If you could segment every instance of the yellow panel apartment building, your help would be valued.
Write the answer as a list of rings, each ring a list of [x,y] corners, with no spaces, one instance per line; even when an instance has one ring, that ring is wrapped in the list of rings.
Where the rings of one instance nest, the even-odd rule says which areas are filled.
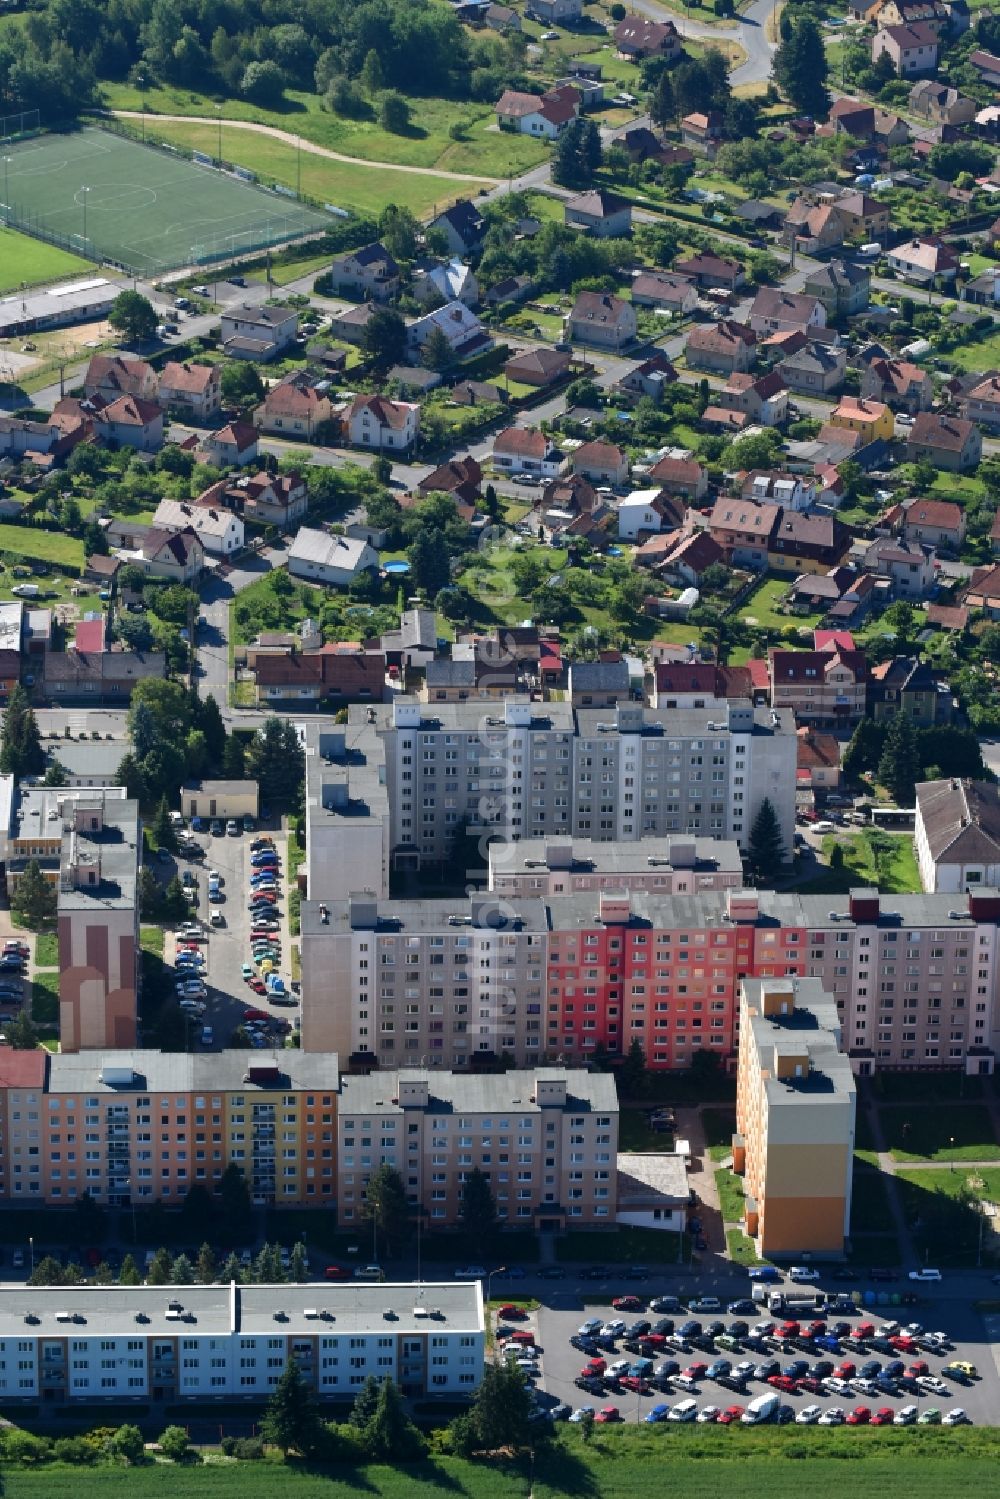
[[[852,1163],[855,1132],[856,1089],[848,1058],[841,1050],[841,1029],[836,1004],[817,978],[746,979],[741,982],[737,1096],[737,1132],[734,1138],[734,1168],[744,1176],[746,1229],[762,1256],[841,1256],[850,1225]]]

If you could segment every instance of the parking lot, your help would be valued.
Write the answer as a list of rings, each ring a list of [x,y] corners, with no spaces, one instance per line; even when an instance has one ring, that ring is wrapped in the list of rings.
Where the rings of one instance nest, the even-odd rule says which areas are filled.
[[[191,1028],[200,1050],[225,1047],[247,1008],[255,1008],[287,1024],[294,1024],[298,1006],[275,1004],[270,997],[252,992],[242,973],[242,966],[251,959],[251,914],[248,910],[251,848],[256,833],[217,836],[205,832],[194,834],[205,850],[204,859],[190,860],[178,856],[177,869],[182,878],[189,870],[197,883],[196,919],[207,935],[200,945],[206,959],[205,979],[208,991],[204,1016]],[[279,860],[279,899],[274,908],[281,922],[277,935],[281,956],[276,969],[290,991],[291,973],[286,891],[286,837],[279,831],[270,831]],[[221,875],[221,901],[208,901],[209,870]],[[203,1048],[199,1040],[203,1024],[213,1027],[212,1048]],[[167,933],[166,960],[172,960],[176,944],[174,932]],[[210,912],[215,909],[222,913],[222,925],[210,926]]]
[[[863,1349],[840,1348],[835,1352],[785,1339],[770,1346],[732,1350],[717,1346],[647,1349],[655,1367],[663,1361],[675,1361],[681,1374],[695,1363],[710,1366],[721,1357],[735,1366],[743,1360],[757,1368],[775,1361],[779,1376],[798,1359],[811,1366],[820,1360],[833,1364],[833,1372],[846,1361],[856,1367],[847,1379],[859,1378],[862,1366],[872,1359],[884,1366],[894,1359],[902,1360],[906,1379],[913,1364],[926,1363],[929,1377],[942,1380],[944,1391],[899,1390],[777,1391],[792,1420],[807,1406],[818,1406],[821,1413],[839,1406],[845,1416],[859,1407],[897,1411],[911,1404],[918,1411],[963,1409],[974,1424],[997,1424],[1000,1410],[1000,1315],[979,1314],[969,1298],[957,1296],[945,1286],[919,1287],[920,1303],[913,1306],[876,1306],[829,1313],[827,1332],[838,1323],[850,1324],[850,1336],[869,1323],[873,1333],[862,1339]],[[642,1422],[657,1405],[671,1407],[692,1398],[699,1408],[741,1406],[772,1389],[765,1376],[750,1374],[743,1390],[733,1390],[699,1374],[689,1389],[672,1374],[640,1389],[606,1388],[600,1393],[584,1391],[575,1384],[592,1355],[571,1345],[570,1340],[589,1319],[621,1320],[629,1328],[642,1318],[656,1325],[662,1316],[672,1319],[675,1331],[689,1316],[700,1323],[705,1338],[712,1324],[721,1323],[728,1329],[737,1319],[753,1326],[772,1322],[776,1336],[786,1318],[760,1307],[754,1312],[729,1313],[725,1298],[720,1311],[682,1313],[611,1309],[612,1298],[635,1293],[644,1307],[655,1290],[623,1281],[617,1285],[589,1287],[584,1283],[543,1290],[546,1303],[522,1322],[509,1324],[534,1331],[539,1348],[540,1376],[533,1382],[549,1404],[559,1402],[576,1409],[589,1404],[596,1412],[612,1406],[622,1421]],[[870,1343],[891,1322],[919,1325],[926,1333],[942,1331],[950,1344],[942,1353],[922,1349],[881,1351]],[[595,1351],[609,1366],[622,1358],[634,1363],[643,1353],[624,1348],[625,1338],[617,1335],[614,1349]],[[974,1365],[978,1376],[965,1385],[942,1375],[943,1367],[954,1362]],[[751,1285],[735,1281],[731,1299],[750,1298]],[[829,1291],[848,1295],[858,1287],[830,1285]],[[786,1283],[776,1289],[792,1292],[803,1289]],[[803,1316],[798,1326],[805,1332],[810,1321]],[[914,1289],[899,1282],[895,1291]]]

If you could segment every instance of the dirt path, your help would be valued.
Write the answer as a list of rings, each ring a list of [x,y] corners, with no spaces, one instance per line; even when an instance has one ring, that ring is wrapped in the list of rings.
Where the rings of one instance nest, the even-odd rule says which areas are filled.
[[[441,169],[370,160],[340,153],[312,142],[291,132],[257,122],[245,121],[223,117],[222,122],[228,129],[239,129],[270,136],[307,153],[345,164],[370,168],[376,170],[396,171],[413,175],[432,177],[467,183],[499,185],[501,180],[484,174],[460,173]],[[172,123],[214,125],[216,121],[200,116],[143,113],[139,111],[117,110],[110,112],[114,117],[133,120],[145,118],[151,126],[157,121]]]

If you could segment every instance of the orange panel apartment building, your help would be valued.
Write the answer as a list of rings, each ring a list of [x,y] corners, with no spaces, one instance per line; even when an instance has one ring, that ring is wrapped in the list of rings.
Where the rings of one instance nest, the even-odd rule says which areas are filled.
[[[733,1139],[734,1165],[743,1174],[746,1194],[745,1225],[761,1256],[841,1256],[850,1230],[851,1188],[857,1094],[849,1060],[842,1050],[841,1026],[835,1002],[817,979],[791,980],[744,979],[740,987],[740,1041],[737,1074],[737,1132]]]

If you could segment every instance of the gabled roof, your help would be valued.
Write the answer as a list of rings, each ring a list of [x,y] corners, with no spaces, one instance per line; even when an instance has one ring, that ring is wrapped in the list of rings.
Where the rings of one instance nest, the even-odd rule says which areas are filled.
[[[777,318],[792,322],[806,324],[822,305],[817,298],[809,295],[784,291],[781,287],[771,287],[765,286],[758,289],[750,310],[750,317]]]
[[[544,458],[550,447],[549,439],[539,429],[514,426],[508,428],[497,434],[493,444],[493,451],[507,455],[529,457],[540,461]]]
[[[629,202],[617,195],[606,190],[593,188],[566,200],[565,205],[566,210],[598,218],[610,217],[630,208]]]
[[[219,366],[192,363],[169,362],[165,365],[161,377],[161,393],[166,386],[171,390],[194,394],[203,394],[210,386],[221,378]]]
[[[916,800],[931,856],[935,862],[988,863],[1000,862],[1000,792],[996,784],[955,778],[919,783],[916,788]]]
[[[630,304],[622,299],[609,293],[589,291],[585,291],[578,294],[571,313],[571,318],[575,321],[582,321],[615,327],[631,314]]]
[[[769,538],[782,514],[781,507],[771,504],[757,505],[748,500],[721,496],[716,502],[709,518],[709,528],[725,531],[731,530],[750,535],[758,540],[765,540]]]
[[[146,427],[162,417],[161,409],[156,403],[128,395],[122,395],[102,408],[97,417],[98,424],[111,424],[138,427]]]
[[[739,344],[751,347],[757,343],[757,334],[751,327],[728,319],[723,319],[716,323],[710,323],[696,326],[690,333],[687,346],[709,352],[729,352]]]
[[[962,507],[953,502],[914,498],[903,503],[905,524],[925,525],[947,529],[959,530],[963,516]]]
[[[918,412],[906,440],[915,445],[925,445],[951,452],[961,452],[969,438],[975,430],[975,424],[962,418],[941,415],[929,412]]]
[[[367,409],[381,427],[387,427],[393,430],[404,430],[413,411],[418,409],[410,403],[393,401],[386,397],[378,394],[371,395],[357,394],[354,399],[348,413],[348,420],[352,421]]]
[[[939,42],[937,31],[928,23],[923,21],[880,28],[879,34],[888,37],[902,52],[930,46],[937,48]]]

